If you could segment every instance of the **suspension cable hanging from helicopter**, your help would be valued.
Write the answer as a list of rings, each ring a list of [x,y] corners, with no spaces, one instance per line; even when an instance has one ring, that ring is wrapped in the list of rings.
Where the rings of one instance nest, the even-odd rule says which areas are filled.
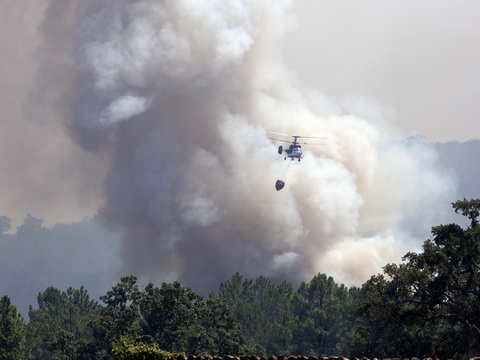
[[[292,163],[293,162],[287,162],[287,164],[284,169],[281,175],[280,179],[277,180],[275,184],[275,187],[277,191],[281,190],[285,186],[285,182],[289,172],[290,167]]]

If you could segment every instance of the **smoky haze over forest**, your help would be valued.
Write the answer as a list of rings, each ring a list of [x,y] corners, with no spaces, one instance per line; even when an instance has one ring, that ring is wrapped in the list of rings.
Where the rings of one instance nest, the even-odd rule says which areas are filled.
[[[379,104],[359,98],[352,102],[338,102],[326,94],[303,88],[291,69],[284,65],[280,44],[296,24],[293,1],[124,1],[40,1],[33,3],[24,0],[0,4],[0,46],[4,55],[0,62],[6,76],[0,86],[2,113],[2,172],[0,182],[3,193],[0,214],[12,219],[11,230],[1,237],[2,274],[14,273],[16,264],[22,264],[22,276],[3,281],[2,288],[9,294],[16,283],[35,284],[36,293],[49,285],[64,286],[67,280],[49,276],[59,272],[87,285],[100,282],[108,288],[118,275],[135,274],[145,281],[169,281],[176,279],[197,290],[208,291],[237,271],[247,276],[264,275],[299,283],[322,271],[347,284],[360,284],[388,262],[397,262],[406,251],[418,249],[432,226],[450,220],[450,204],[463,194],[459,179],[463,175],[444,165],[435,146],[419,138],[406,138],[398,124],[392,125]],[[322,146],[304,147],[305,159],[291,165],[284,190],[276,192],[273,186],[287,164],[276,152],[277,144],[268,139],[268,131],[326,137]],[[71,255],[80,259],[72,268],[64,260]],[[8,231],[9,220],[2,217],[2,230]],[[30,274],[44,274],[41,282]]]

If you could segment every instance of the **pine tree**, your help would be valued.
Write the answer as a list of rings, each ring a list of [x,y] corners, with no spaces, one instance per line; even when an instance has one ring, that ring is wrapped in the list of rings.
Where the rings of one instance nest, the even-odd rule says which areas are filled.
[[[9,297],[6,295],[0,298],[0,360],[13,360],[24,359],[26,358],[25,337],[25,325],[22,316],[17,312],[16,307],[12,305]]]

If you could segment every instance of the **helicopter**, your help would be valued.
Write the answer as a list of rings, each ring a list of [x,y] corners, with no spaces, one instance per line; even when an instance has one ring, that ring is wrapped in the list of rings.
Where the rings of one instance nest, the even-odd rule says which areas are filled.
[[[272,132],[271,133],[288,137],[293,137],[293,141],[289,141],[284,139],[270,138],[270,139],[284,142],[292,144],[285,148],[281,145],[278,148],[278,153],[281,154],[285,153],[284,160],[288,159],[289,157],[292,161],[296,159],[300,162],[303,157],[303,152],[300,144],[319,145],[322,144],[317,144],[305,142],[300,143],[298,140],[299,138],[303,139],[306,138],[323,139],[325,138],[308,136],[290,135],[280,133]]]

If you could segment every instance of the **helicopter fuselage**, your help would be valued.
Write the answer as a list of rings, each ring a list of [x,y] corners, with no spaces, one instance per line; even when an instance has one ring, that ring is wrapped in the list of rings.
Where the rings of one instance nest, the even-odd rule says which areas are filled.
[[[291,160],[298,159],[299,162],[302,157],[303,157],[303,153],[300,145],[296,143],[294,143],[287,148],[289,149],[283,149],[283,147],[279,145],[278,151],[279,155],[285,152],[285,159],[286,161],[287,157],[291,159]]]
[[[296,144],[291,144],[288,149],[285,150],[287,156],[293,160],[295,158],[300,160],[303,156],[303,153],[300,145]]]

